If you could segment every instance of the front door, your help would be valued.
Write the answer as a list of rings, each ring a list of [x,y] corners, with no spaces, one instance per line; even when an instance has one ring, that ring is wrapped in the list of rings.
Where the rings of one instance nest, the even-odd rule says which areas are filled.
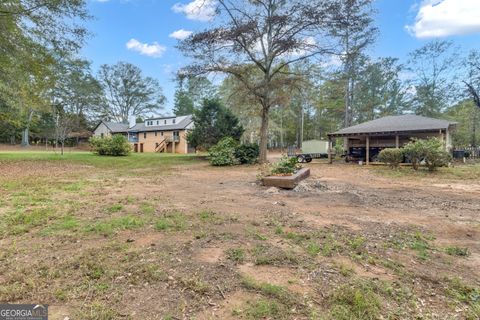
[[[134,145],[134,152],[137,153],[138,151],[138,145],[136,142]]]
[[[144,145],[142,142],[140,145],[140,153],[143,153],[144,151],[143,147]]]

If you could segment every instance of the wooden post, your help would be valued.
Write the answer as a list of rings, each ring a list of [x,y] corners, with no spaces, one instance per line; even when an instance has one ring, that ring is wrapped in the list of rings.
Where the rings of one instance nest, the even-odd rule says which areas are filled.
[[[368,135],[366,138],[366,165],[369,165],[370,161],[369,162],[370,150],[370,138]]]
[[[332,140],[330,136],[328,138],[328,156],[329,164],[332,164],[333,163],[332,154]]]
[[[399,135],[396,135],[396,147],[398,150],[399,146]]]

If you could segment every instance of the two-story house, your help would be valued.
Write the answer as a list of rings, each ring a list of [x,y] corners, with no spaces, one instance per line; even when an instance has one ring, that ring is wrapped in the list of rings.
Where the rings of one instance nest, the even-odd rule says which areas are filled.
[[[100,122],[94,130],[94,136],[110,136],[116,134],[121,134],[126,136],[133,147],[133,152],[156,152],[179,153],[189,153],[194,151],[189,147],[186,137],[189,130],[193,129],[193,122],[191,114],[186,116],[178,116],[153,118],[147,119],[142,123],[137,123],[131,126],[124,124],[108,122],[104,121]]]

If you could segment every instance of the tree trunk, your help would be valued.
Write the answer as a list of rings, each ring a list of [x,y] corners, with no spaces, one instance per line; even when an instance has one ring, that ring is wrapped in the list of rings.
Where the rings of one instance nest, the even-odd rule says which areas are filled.
[[[22,147],[28,147],[29,145],[29,128],[27,127],[23,130],[22,135],[22,144],[21,142]]]
[[[267,155],[268,133],[269,112],[269,108],[264,106],[262,109],[262,116],[260,132],[260,152],[259,159],[260,163],[266,163],[267,161]]]
[[[64,141],[62,141],[61,144],[61,154],[63,157],[64,151]]]
[[[32,120],[33,114],[33,110],[30,110],[28,116],[27,122],[22,134],[22,141],[21,145],[24,147],[28,147],[29,145],[29,128]]]

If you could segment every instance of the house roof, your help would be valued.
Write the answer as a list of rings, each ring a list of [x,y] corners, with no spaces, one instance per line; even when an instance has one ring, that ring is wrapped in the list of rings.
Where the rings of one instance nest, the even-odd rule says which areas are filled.
[[[445,120],[431,118],[409,114],[407,115],[388,116],[345,128],[333,133],[329,134],[331,136],[339,136],[350,135],[380,133],[404,132],[419,131],[432,131],[436,130],[447,129],[451,126],[456,124],[456,122]]]
[[[180,120],[178,123],[172,124],[162,125],[158,125],[146,126],[145,123],[139,123],[137,124],[133,127],[128,130],[128,132],[138,132],[159,131],[182,130],[184,129],[193,122],[192,115],[186,115],[188,116],[178,117],[176,118]],[[153,118],[152,119],[148,119],[148,120],[152,120]],[[168,119],[166,118],[161,118],[164,119]]]
[[[104,120],[102,120],[97,124],[93,130],[94,132],[102,123],[113,133],[126,133],[128,129],[128,124],[112,122],[108,122]]]
[[[113,133],[127,132],[129,127],[128,124],[111,122],[104,122],[104,123],[111,131]]]

